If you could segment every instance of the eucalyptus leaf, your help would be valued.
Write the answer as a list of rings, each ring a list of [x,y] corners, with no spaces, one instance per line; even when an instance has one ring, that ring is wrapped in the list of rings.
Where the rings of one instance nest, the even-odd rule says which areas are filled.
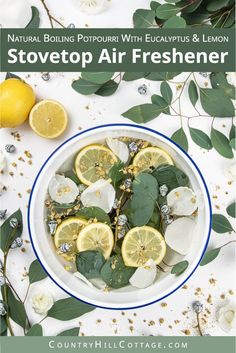
[[[208,135],[201,130],[193,128],[189,128],[190,134],[192,139],[196,144],[202,148],[209,150],[212,149],[213,146],[212,145],[211,140]]]
[[[153,26],[154,21],[155,17],[155,12],[152,10],[141,9],[137,9],[134,14],[133,17],[133,23],[135,28],[148,28],[152,26]]]
[[[57,212],[59,212],[57,213],[63,212],[69,209],[70,209],[76,205],[76,203],[64,204],[60,204],[56,202],[53,202],[52,205],[53,205],[53,209]]]
[[[77,184],[77,185],[80,184],[80,181],[76,174],[71,170],[67,171],[64,173],[65,178],[66,177],[69,178]]]
[[[236,126],[233,124],[232,124],[229,135],[229,139],[232,140],[236,138]]]
[[[165,101],[169,104],[171,104],[173,96],[172,90],[170,86],[167,82],[165,82],[165,81],[161,83],[161,88],[160,86],[161,93]]]
[[[224,72],[212,72],[210,75],[210,79],[212,87],[212,88],[217,89],[219,89],[223,91],[225,95],[232,99],[235,99],[235,88],[233,85],[229,84],[227,80],[226,75]]]
[[[189,179],[187,175],[181,170],[175,166],[171,165],[160,165],[152,174],[156,179],[158,183],[159,187],[160,186],[165,184],[168,188],[168,192],[178,187],[183,186],[188,186],[189,184]]]
[[[130,204],[131,211],[130,220],[134,226],[142,226],[148,223],[152,217],[155,205],[158,195],[158,186],[156,178],[149,174],[145,173],[139,173],[135,178],[133,182],[133,195]]]
[[[76,256],[76,267],[78,271],[88,279],[99,278],[100,276],[100,271],[102,267],[105,262],[105,259],[101,252],[97,251],[85,251],[78,253]]]
[[[151,1],[150,6],[150,7],[153,11],[157,11],[156,10],[161,4],[156,1]]]
[[[116,188],[120,182],[125,178],[125,176],[122,170],[123,166],[124,168],[124,163],[122,162],[117,162],[119,163],[115,163],[109,171],[108,175],[111,180],[112,180],[112,183]]]
[[[196,0],[192,2],[192,1],[190,2],[185,0],[183,1],[179,3],[178,2],[178,6],[183,6],[182,12],[186,13],[190,13],[192,17],[194,17],[192,13],[196,11],[199,7],[203,1],[204,0]]]
[[[187,137],[185,133],[185,132],[182,127],[174,133],[171,137],[171,139],[175,142],[187,152],[188,152],[188,142]]]
[[[195,106],[198,100],[199,96],[198,97],[198,92],[197,87],[194,81],[192,80],[191,79],[189,86],[188,92],[190,100],[193,106]]]
[[[87,81],[81,78],[80,79],[73,81],[72,86],[73,89],[77,92],[84,95],[88,95],[93,94],[98,91],[102,84],[94,83]]]
[[[17,79],[22,80],[20,77],[10,72],[7,72],[6,77],[5,75],[5,80],[14,78]]]
[[[110,80],[105,83],[95,92],[96,94],[97,95],[105,97],[109,96],[115,93],[117,90],[119,86],[114,80]]]
[[[81,75],[82,79],[83,79],[90,82],[101,85],[105,83],[110,80],[114,76],[114,72],[82,72]]]
[[[186,22],[184,18],[178,16],[174,16],[170,18],[164,23],[163,28],[186,28]]]
[[[32,17],[30,21],[27,25],[26,28],[39,28],[40,23],[40,19],[39,10],[34,6],[31,7],[32,13]]]
[[[74,319],[79,317],[89,312],[94,311],[95,307],[84,303],[74,298],[70,297],[70,298],[63,299],[56,301],[48,312],[48,317],[49,317],[63,321],[66,321]]]
[[[147,104],[138,105],[133,107],[121,115],[139,124],[146,123],[152,120],[157,117],[162,113],[163,109],[159,107],[159,106],[155,104],[151,104],[147,103]]]
[[[41,325],[40,324],[36,324],[32,326],[26,334],[26,336],[43,336],[43,330]]]
[[[3,252],[6,252],[9,248],[11,244],[16,238],[21,236],[23,228],[22,215],[20,208],[19,210],[13,213],[9,218],[5,220],[5,222],[1,225],[0,230],[1,237],[0,238],[0,246]],[[13,229],[10,225],[10,220],[14,218],[18,219],[18,227],[17,227]]]
[[[140,79],[146,76],[149,73],[139,72],[125,72],[122,79],[125,81],[132,81]]]
[[[162,97],[158,95],[152,95],[151,99],[153,104],[155,104],[158,108],[160,112],[159,114],[163,113],[166,114],[170,114],[169,105],[166,100]]]
[[[236,150],[236,138],[232,138],[234,139],[230,140],[229,144],[230,146],[231,147]]]
[[[37,259],[31,263],[31,264],[29,268],[29,280],[30,284],[34,283],[35,282],[40,281],[46,278],[47,276],[46,272],[45,272]]]
[[[211,12],[214,12],[221,9],[222,7],[227,6],[227,5],[229,1],[230,0],[208,0],[208,3],[206,9]]]
[[[7,325],[5,316],[2,316],[1,314],[0,319],[0,333],[2,337],[2,335],[6,330],[7,332]]]
[[[147,224],[147,225],[156,229],[160,229],[161,219],[161,217],[160,210],[156,207],[154,210],[152,215],[148,223]]]
[[[232,148],[230,145],[230,142],[224,134],[217,130],[212,127],[211,132],[211,141],[213,146],[217,151],[219,154],[226,158],[230,159],[234,157],[233,153]]]
[[[76,328],[69,329],[62,332],[57,335],[58,336],[63,336],[67,337],[78,336],[79,334],[80,328],[78,327],[74,327]]]
[[[200,95],[201,103],[203,108],[210,116],[217,117],[233,117],[234,115],[234,108],[233,104],[231,100],[228,96],[226,96],[222,90],[211,88],[200,88]]]
[[[156,16],[161,19],[168,19],[176,15],[180,12],[180,8],[171,4],[164,4],[160,6],[159,6],[156,11]]]
[[[125,265],[121,256],[119,255],[115,255],[106,261],[101,270],[101,276],[103,280],[109,287],[117,289],[125,286],[130,283],[129,282],[130,277],[132,276],[136,269],[136,268],[125,266]]]
[[[145,77],[145,79],[152,81],[163,81],[170,80],[179,75],[181,73],[179,72],[149,72]]]
[[[94,207],[85,207],[80,210],[76,213],[76,216],[79,217],[83,218],[87,220],[94,219],[96,218],[98,222],[102,222],[110,224],[110,218],[106,213],[105,211],[98,207]]]
[[[213,214],[212,219],[212,228],[215,232],[220,234],[227,233],[233,231],[233,227],[232,226],[228,220],[224,215],[220,214]]]
[[[211,262],[219,255],[221,248],[217,248],[210,250],[205,253],[203,259],[201,261],[200,266],[204,266]]]
[[[19,325],[23,328],[25,328],[26,324],[26,313],[24,305],[17,299],[15,297],[12,291],[8,285],[7,288],[7,300],[9,311],[9,315],[13,321]]]
[[[228,206],[226,210],[228,215],[231,217],[236,218],[236,202],[234,202]]]
[[[172,267],[171,274],[176,274],[174,275],[178,276],[185,272],[186,268],[187,269],[189,264],[188,261],[184,260],[186,261],[182,261],[176,264]]]

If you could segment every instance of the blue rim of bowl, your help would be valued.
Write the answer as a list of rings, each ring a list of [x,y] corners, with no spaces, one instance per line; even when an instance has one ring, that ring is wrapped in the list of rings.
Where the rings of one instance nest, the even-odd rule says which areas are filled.
[[[212,223],[212,208],[209,191],[207,185],[203,176],[200,170],[196,164],[190,156],[177,144],[172,140],[163,134],[153,129],[146,127],[134,124],[129,124],[115,123],[113,124],[107,124],[101,125],[84,130],[66,140],[58,147],[54,150],[44,163],[40,169],[37,175],[33,184],[31,193],[29,199],[29,203],[27,217],[28,229],[31,242],[33,249],[38,260],[40,264],[44,270],[53,282],[61,289],[69,295],[82,302],[86,304],[91,305],[98,308],[110,310],[131,310],[145,307],[151,305],[160,301],[168,297],[174,293],[186,283],[196,270],[200,264],[208,245],[210,238]],[[204,249],[200,258],[197,264],[192,271],[184,281],[173,290],[169,293],[162,297],[158,299],[145,304],[140,305],[126,308],[115,308],[97,305],[95,305],[79,298],[68,291],[59,284],[56,281],[49,273],[45,268],[40,259],[35,248],[31,232],[30,223],[30,217],[31,203],[34,190],[38,179],[41,173],[46,165],[55,153],[56,153],[66,144],[70,141],[88,132],[109,127],[131,127],[136,128],[150,132],[160,136],[167,140],[181,150],[190,161],[193,165],[197,171],[203,183],[206,192],[210,214],[210,220],[208,234]]]

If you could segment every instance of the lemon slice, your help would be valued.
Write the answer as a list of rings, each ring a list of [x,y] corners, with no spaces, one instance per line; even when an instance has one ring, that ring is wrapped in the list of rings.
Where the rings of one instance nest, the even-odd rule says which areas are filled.
[[[136,267],[140,267],[145,265],[149,260],[153,260],[157,265],[161,262],[165,255],[166,251],[166,244],[164,239],[162,235],[155,229],[151,227],[147,226],[141,227],[136,227],[130,230],[125,236],[122,246],[122,255],[124,262],[126,266]]]
[[[87,226],[87,221],[79,218],[73,217],[71,217],[62,222],[57,228],[54,238],[54,242],[57,249],[59,250],[62,244],[67,243],[70,247],[69,251],[64,254],[62,253],[63,256],[69,260],[70,256],[72,256],[77,252],[76,241],[82,229],[86,224]]]
[[[76,158],[75,165],[75,169],[78,177],[80,181],[86,185],[90,185],[100,179],[108,179],[108,173],[111,168],[118,160],[114,153],[106,147],[102,145],[97,144],[95,145],[90,145],[82,149],[78,154]]]
[[[96,223],[93,223],[88,225],[81,231],[79,236],[77,240],[77,248],[79,252],[90,250],[95,250],[100,251],[102,252],[105,259],[106,259],[110,256],[114,243],[114,238],[113,233],[110,227],[103,223],[98,223],[100,222]]]
[[[34,132],[40,136],[45,138],[52,139],[57,137],[61,135],[65,130],[67,126],[68,120],[67,111],[66,113],[65,109],[59,102],[51,100],[43,100],[36,104],[33,108],[30,113],[29,120],[30,125]]]
[[[136,168],[135,169],[135,173],[138,173],[147,170],[152,170],[163,164],[168,164],[172,165],[174,164],[172,159],[168,153],[161,149],[157,147],[148,147],[143,149],[139,152],[137,154],[134,158],[133,160],[133,164]]]

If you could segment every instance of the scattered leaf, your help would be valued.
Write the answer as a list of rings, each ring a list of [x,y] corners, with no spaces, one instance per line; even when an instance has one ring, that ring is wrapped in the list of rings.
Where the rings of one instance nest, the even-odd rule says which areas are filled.
[[[221,248],[217,248],[210,250],[205,253],[203,259],[201,261],[200,266],[204,266],[211,262],[219,255]]]
[[[162,113],[166,114],[170,114],[169,105],[166,100],[162,97],[158,95],[152,95],[151,99],[153,104],[155,104],[158,109],[159,109],[159,113],[158,115]]]
[[[40,22],[39,10],[34,6],[31,7],[32,13],[32,17],[30,21],[26,27],[27,28],[39,28]]]
[[[219,131],[215,129],[212,126],[211,133],[211,141],[213,146],[217,151],[219,154],[226,158],[230,159],[234,157],[233,153],[232,148],[229,143],[230,143],[226,136]]]
[[[64,336],[68,337],[77,336],[79,335],[80,328],[78,327],[73,328],[68,330],[66,330],[57,335],[58,336]]]
[[[178,16],[174,16],[170,18],[164,23],[163,28],[185,28],[186,26],[186,22],[184,18]]]
[[[141,9],[137,9],[134,14],[133,17],[133,23],[135,28],[148,28],[152,26],[154,22],[155,16],[155,12],[152,10]]]
[[[74,298],[70,297],[71,298],[62,299],[55,302],[54,304],[48,312],[48,317],[49,317],[63,321],[66,321],[74,319],[94,310],[96,308],[95,307],[84,303]]]
[[[36,324],[32,326],[26,334],[25,336],[43,336],[43,330],[41,325],[40,324]]]
[[[121,115],[139,124],[146,123],[150,121],[159,116],[162,112],[162,108],[155,104],[145,104],[139,105],[133,107]]]
[[[233,117],[234,115],[234,108],[233,104],[231,100],[228,96],[226,96],[222,90],[210,88],[200,88],[200,95],[201,103],[203,108],[210,116],[215,117]]]
[[[227,233],[233,231],[233,230],[232,226],[228,220],[224,215],[220,214],[213,214],[212,219],[212,228],[215,232],[220,234]]]
[[[235,149],[236,151],[236,138],[232,138],[234,139],[230,140],[229,144],[231,148]]]
[[[160,86],[161,93],[165,101],[169,104],[171,104],[173,96],[172,90],[170,86],[167,82],[165,82],[165,81],[161,83],[161,88]]]
[[[105,259],[101,252],[97,251],[83,251],[76,255],[76,266],[78,271],[88,279],[99,278],[100,276],[100,271],[102,267],[105,262]]]
[[[182,127],[174,133],[171,137],[171,139],[175,142],[187,152],[188,152],[188,142],[187,137]]]
[[[114,76],[114,72],[84,72],[80,74],[82,78],[83,79],[90,82],[101,85],[105,83],[110,80]]]
[[[236,202],[234,202],[228,206],[226,210],[228,215],[231,217],[236,218]]]
[[[22,218],[22,214],[20,208],[19,210],[13,213],[9,218],[5,220],[5,222],[1,225],[0,230],[1,237],[0,238],[0,246],[3,252],[7,251],[11,244],[16,238],[21,236],[23,228]],[[18,227],[17,227],[13,229],[10,225],[10,220],[15,217],[18,221]]]
[[[40,281],[46,278],[47,276],[46,272],[45,272],[37,259],[31,263],[29,270],[29,280],[30,284],[31,284],[35,282]]]
[[[97,95],[105,97],[109,96],[115,93],[119,86],[114,80],[110,80],[105,83],[95,92],[96,94]]]
[[[13,78],[21,80],[22,79],[18,76],[12,73],[8,72],[7,73],[5,77],[5,80]]]
[[[84,95],[88,95],[93,94],[98,91],[101,86],[101,84],[93,83],[85,80],[81,78],[80,79],[73,81],[72,86],[73,89],[77,92]]]
[[[164,4],[160,6],[156,9],[156,16],[161,19],[168,19],[174,16],[178,13],[180,12],[180,8],[171,4]]]
[[[172,267],[171,274],[175,274],[177,276],[181,275],[187,268],[189,264],[188,261],[184,260],[186,261],[182,261],[178,263]]]
[[[2,337],[2,335],[6,330],[7,332],[7,325],[5,316],[2,316],[1,314],[0,319],[0,332]]]
[[[194,81],[192,79],[191,82],[190,81],[188,92],[190,100],[193,106],[195,106],[197,102],[198,98],[198,92],[197,87]]]
[[[19,325],[23,328],[25,328],[26,324],[26,313],[24,305],[17,299],[15,297],[12,291],[9,286],[6,287],[7,293],[7,301],[9,309],[9,315],[13,321]]]
[[[140,79],[146,76],[149,73],[139,72],[125,72],[122,79],[125,81],[132,81]]]
[[[202,148],[209,150],[213,147],[210,139],[208,135],[201,130],[193,128],[189,128],[190,134],[192,139],[196,144]]]

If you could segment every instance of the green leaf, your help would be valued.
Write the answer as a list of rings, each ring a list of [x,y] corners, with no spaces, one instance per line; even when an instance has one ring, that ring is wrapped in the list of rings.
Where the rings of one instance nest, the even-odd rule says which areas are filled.
[[[179,0],[165,0],[165,2],[170,3],[177,3],[181,1]]]
[[[207,5],[206,8],[207,10],[211,12],[215,12],[215,11],[219,10],[224,7],[228,5],[229,0],[209,0]]]
[[[27,28],[39,28],[40,22],[39,10],[35,7],[33,6],[31,7],[32,13],[32,17],[30,21],[26,27]]]
[[[195,0],[192,4],[191,6],[188,1],[186,3],[186,0],[181,2],[180,3],[179,1],[178,6],[185,7],[182,10],[182,12],[187,13],[191,13],[191,18],[192,17],[195,17],[192,14],[194,12],[197,10],[203,1],[204,0]],[[186,6],[187,5],[189,6]]]
[[[232,148],[236,150],[236,138],[232,138],[234,139],[230,140],[230,143],[229,143]]]
[[[152,10],[141,9],[137,9],[134,14],[133,17],[133,23],[135,28],[147,28],[152,27],[155,19],[155,12]]]
[[[90,82],[101,85],[102,84],[106,83],[108,81],[113,77],[114,73],[115,72],[83,72],[82,74],[81,72],[82,79],[83,79]]]
[[[226,96],[222,90],[211,88],[200,88],[200,95],[201,103],[203,108],[210,116],[217,117],[233,117],[234,115],[234,108],[233,104],[231,100],[228,96]]]
[[[198,94],[197,86],[196,85],[194,81],[192,79],[191,82],[190,81],[188,92],[190,100],[193,106],[195,106],[199,97]]]
[[[142,226],[148,223],[151,218],[152,217],[158,195],[158,185],[156,179],[152,175],[145,173],[139,173],[135,178],[133,182],[133,195],[130,204],[131,211],[130,218],[131,221],[134,226]]]
[[[233,230],[232,226],[228,220],[224,215],[220,214],[213,214],[212,219],[212,228],[215,232],[220,234],[227,233],[233,231]]]
[[[163,81],[170,80],[179,75],[181,73],[179,72],[150,72],[152,73],[148,73],[145,77],[145,79],[152,81]]]
[[[227,82],[226,74],[222,72],[212,72],[210,75],[210,79],[212,87],[213,88],[215,89],[219,89],[223,91],[225,95],[232,99],[235,99],[235,87]]]
[[[236,126],[233,124],[232,124],[229,135],[229,139],[232,140],[236,138]]]
[[[171,137],[171,139],[175,142],[187,152],[188,152],[188,142],[187,137],[182,127],[174,133]]]
[[[161,93],[165,101],[169,104],[171,104],[173,96],[172,90],[170,86],[167,82],[165,82],[165,81],[161,83],[161,88],[160,86]]]
[[[81,217],[87,220],[94,219],[96,218],[99,222],[102,222],[110,224],[110,218],[106,213],[105,211],[98,207],[86,207],[79,210],[76,214],[77,217]]]
[[[31,284],[35,282],[40,281],[46,278],[47,276],[46,272],[45,272],[37,259],[31,263],[29,270],[29,280],[30,284]]]
[[[49,311],[48,312],[48,317],[54,318],[62,321],[66,321],[74,319],[79,317],[85,314],[92,311],[96,308],[95,307],[84,303],[74,298],[69,298],[63,299],[56,301]]]
[[[188,186],[189,184],[189,179],[187,175],[181,170],[175,166],[171,165],[161,165],[154,171],[152,175],[155,177],[159,185],[160,186],[166,184],[168,188],[168,192],[178,187],[183,186]]]
[[[26,336],[43,336],[43,330],[41,325],[40,324],[36,324],[32,326],[26,334]]]
[[[158,105],[152,104],[147,104],[144,104],[136,106],[133,107],[121,115],[139,124],[146,123],[152,120],[160,115],[162,111]]]
[[[110,80],[105,83],[95,92],[96,94],[97,95],[105,97],[109,96],[115,93],[119,86],[114,80]]]
[[[155,104],[158,108],[160,112],[160,113],[169,114],[170,114],[169,107],[169,105],[166,100],[162,97],[158,95],[152,95],[151,99],[153,104]]]
[[[58,336],[64,336],[68,337],[77,336],[79,335],[80,328],[78,327],[73,328],[68,330],[66,330],[57,335]]]
[[[24,306],[20,301],[16,299],[10,287],[7,287],[7,301],[9,309],[9,315],[14,322],[15,322],[23,328],[25,328],[26,322],[26,312]]]
[[[177,276],[181,275],[187,268],[189,264],[188,261],[184,260],[186,261],[182,261],[178,263],[172,267],[171,274],[175,274]]]
[[[66,171],[64,174],[65,177],[69,178],[77,184],[77,185],[80,184],[80,181],[76,174],[71,170],[70,171]]]
[[[149,73],[139,72],[125,72],[122,79],[125,81],[132,81],[140,79],[146,76]]]
[[[6,330],[7,332],[7,327],[6,320],[5,316],[0,316],[0,332],[2,337],[2,335]]]
[[[93,83],[85,80],[81,78],[78,80],[73,81],[72,86],[73,89],[77,92],[84,95],[88,95],[93,94],[98,91],[101,86],[101,84]]]
[[[22,80],[20,77],[12,73],[8,72],[7,73],[5,77],[5,80],[13,78],[17,79]]]
[[[69,209],[73,209],[71,208],[73,207],[77,204],[75,203],[65,204],[61,204],[54,202],[51,204],[53,205],[53,209],[57,212],[59,212],[57,213],[63,212]]]
[[[148,226],[158,229],[160,229],[161,217],[160,210],[156,207],[154,210],[152,215],[148,223],[147,224]]]
[[[111,169],[110,168],[108,175],[110,179],[111,177],[112,183],[116,188],[120,182],[125,178],[125,176],[122,170],[123,166],[124,168],[124,163],[120,161],[120,162],[114,164]]]
[[[121,288],[129,284],[129,280],[131,276],[132,276],[136,269],[136,268],[125,266],[125,265],[121,256],[119,255],[115,255],[106,261],[101,270],[101,276],[104,281],[109,287],[114,288],[116,289]]]
[[[164,23],[163,28],[185,28],[186,26],[186,22],[184,18],[178,16],[174,16],[170,18]]]
[[[151,0],[150,7],[153,11],[157,11],[156,10],[160,5],[161,4],[156,1],[152,1]]]
[[[156,16],[161,19],[168,19],[174,16],[178,13],[180,12],[180,8],[171,4],[164,4],[160,6],[159,6],[156,11]]]
[[[99,278],[100,276],[100,271],[105,262],[105,259],[101,252],[97,251],[83,251],[76,255],[76,266],[78,271],[88,279]]]
[[[221,248],[217,248],[210,250],[205,253],[203,259],[201,261],[200,266],[204,266],[211,262],[219,255]]]
[[[210,139],[208,135],[201,130],[193,128],[189,128],[190,134],[192,139],[196,144],[202,148],[209,150],[213,147]]]
[[[230,159],[234,157],[232,149],[226,136],[219,131],[215,129],[212,126],[211,133],[211,141],[213,146],[217,151],[219,154],[226,158]]]
[[[1,237],[0,238],[0,246],[3,252],[7,251],[11,244],[16,238],[21,236],[23,228],[22,215],[20,208],[19,210],[15,212],[1,225],[0,230]],[[10,220],[15,217],[18,221],[18,227],[13,229],[10,225]]]
[[[234,202],[228,206],[226,210],[228,215],[231,217],[236,218],[236,202]]]

